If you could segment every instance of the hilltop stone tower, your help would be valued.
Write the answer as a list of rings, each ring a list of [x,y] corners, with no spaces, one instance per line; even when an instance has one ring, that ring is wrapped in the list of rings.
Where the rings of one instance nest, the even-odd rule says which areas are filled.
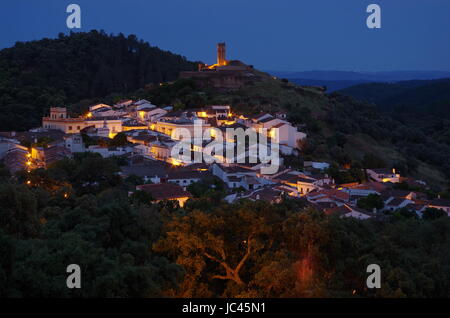
[[[262,81],[264,78],[255,72],[252,65],[248,65],[238,60],[226,60],[226,46],[224,42],[221,43],[217,43],[217,63],[210,65],[203,63],[198,63],[198,71],[188,71],[180,72],[179,78],[189,78],[194,80],[199,87],[204,87],[206,88],[213,87],[219,90],[226,91],[236,90],[246,84],[258,81]]]
[[[227,64],[225,52],[226,52],[225,45],[225,43],[223,42],[217,44],[217,65],[219,66],[223,66]]]

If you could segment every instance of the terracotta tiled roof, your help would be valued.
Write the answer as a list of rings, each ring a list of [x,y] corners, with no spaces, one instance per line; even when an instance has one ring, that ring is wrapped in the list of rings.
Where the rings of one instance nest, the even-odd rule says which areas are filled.
[[[66,148],[62,146],[52,146],[54,147],[49,147],[44,149],[44,156],[45,164],[48,165],[60,160],[61,160],[70,155],[70,151]]]
[[[177,185],[170,183],[163,183],[161,184],[151,184],[139,185],[135,188],[138,190],[144,191],[152,195],[153,199],[158,200],[167,200],[180,198],[191,197],[191,194],[183,189],[183,188]]]
[[[280,123],[276,125],[272,126],[272,128],[277,128],[281,127],[285,125],[288,125],[288,123],[287,123],[284,122]]]
[[[176,169],[171,171],[169,170],[167,179],[169,180],[174,179],[201,179],[211,175],[209,172],[203,172],[195,170]]]
[[[432,201],[431,199],[430,205],[435,206],[439,206],[450,207],[450,200],[446,199],[433,199]]]
[[[376,169],[368,169],[366,170],[370,170],[378,174],[393,174],[393,173],[392,169],[382,168],[378,168]]]

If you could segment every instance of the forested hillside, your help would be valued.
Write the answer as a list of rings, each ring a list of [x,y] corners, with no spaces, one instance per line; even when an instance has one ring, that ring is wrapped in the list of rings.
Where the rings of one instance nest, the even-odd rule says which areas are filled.
[[[115,36],[96,31],[85,33],[72,33],[68,35],[60,34],[57,39],[45,39],[24,43],[18,42],[14,47],[0,50],[0,125],[2,130],[25,130],[39,125],[41,117],[50,106],[59,106],[89,98],[103,97],[109,94],[131,92],[149,83],[156,83],[175,80],[181,70],[194,70],[197,64],[187,61],[184,57],[153,47],[132,35],[126,37],[121,34]]]
[[[341,90],[340,93],[351,96],[360,100],[371,102],[376,104],[380,110],[401,113],[418,113],[428,115],[435,115],[439,116],[450,117],[450,79],[440,79],[442,80],[420,81],[406,81],[395,83],[374,83],[357,85]]]
[[[393,129],[391,136],[395,137],[411,157],[409,163],[413,165],[417,157],[424,161],[431,162],[436,166],[440,166],[449,177],[450,153],[450,79],[426,81],[409,81],[394,83],[377,83],[358,85],[341,91],[339,93],[372,103],[373,107],[380,115],[393,120],[398,123],[389,122]],[[406,129],[398,130],[399,123]],[[342,120],[345,116],[340,116],[338,120]],[[398,136],[396,131],[402,131]]]

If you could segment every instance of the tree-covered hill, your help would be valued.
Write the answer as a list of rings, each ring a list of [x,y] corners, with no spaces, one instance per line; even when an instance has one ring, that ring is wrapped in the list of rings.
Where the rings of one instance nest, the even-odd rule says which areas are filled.
[[[176,80],[180,71],[196,69],[196,64],[179,55],[153,47],[132,35],[127,37],[122,34],[115,36],[96,31],[85,33],[72,33],[68,35],[61,34],[55,39],[45,39],[24,43],[19,41],[14,47],[0,50],[0,125],[2,130],[25,130],[39,125],[41,117],[50,106],[59,106],[85,99],[103,97],[114,92],[121,93],[131,92],[149,83],[156,83]]]
[[[339,93],[372,103],[376,111],[385,117],[391,118],[406,128],[397,138],[402,139],[401,143],[408,149],[407,153],[413,158],[408,161],[412,162],[419,157],[426,161],[434,161],[434,165],[438,166],[448,175],[450,150],[450,79],[441,79],[439,80],[417,81],[407,81],[395,83],[374,83],[354,86],[341,91]],[[397,135],[394,131],[398,129],[393,129],[392,135]],[[397,123],[394,128],[398,127]]]
[[[384,111],[402,112],[427,114],[450,117],[450,79],[441,79],[439,80],[427,80],[405,81],[394,83],[373,83],[357,85],[341,90],[340,93],[362,100],[374,103],[378,106],[378,108]]]

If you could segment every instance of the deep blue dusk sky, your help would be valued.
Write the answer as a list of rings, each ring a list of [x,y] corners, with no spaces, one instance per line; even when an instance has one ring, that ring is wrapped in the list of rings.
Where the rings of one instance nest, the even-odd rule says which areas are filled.
[[[450,0],[222,0],[68,0],[0,0],[0,48],[12,46],[17,41],[40,39],[44,37],[56,37],[59,32],[68,32],[66,6],[71,3],[80,4],[82,12],[82,31],[102,29],[109,33],[135,34],[151,44],[183,55],[192,60],[201,60],[208,63],[215,62],[215,44],[220,41],[227,42],[227,59],[239,59],[260,69],[285,71],[326,70],[380,71],[391,70],[435,70],[450,71]],[[377,30],[368,29],[365,22],[367,17],[366,8],[371,3],[380,4],[382,11],[382,28]]]

